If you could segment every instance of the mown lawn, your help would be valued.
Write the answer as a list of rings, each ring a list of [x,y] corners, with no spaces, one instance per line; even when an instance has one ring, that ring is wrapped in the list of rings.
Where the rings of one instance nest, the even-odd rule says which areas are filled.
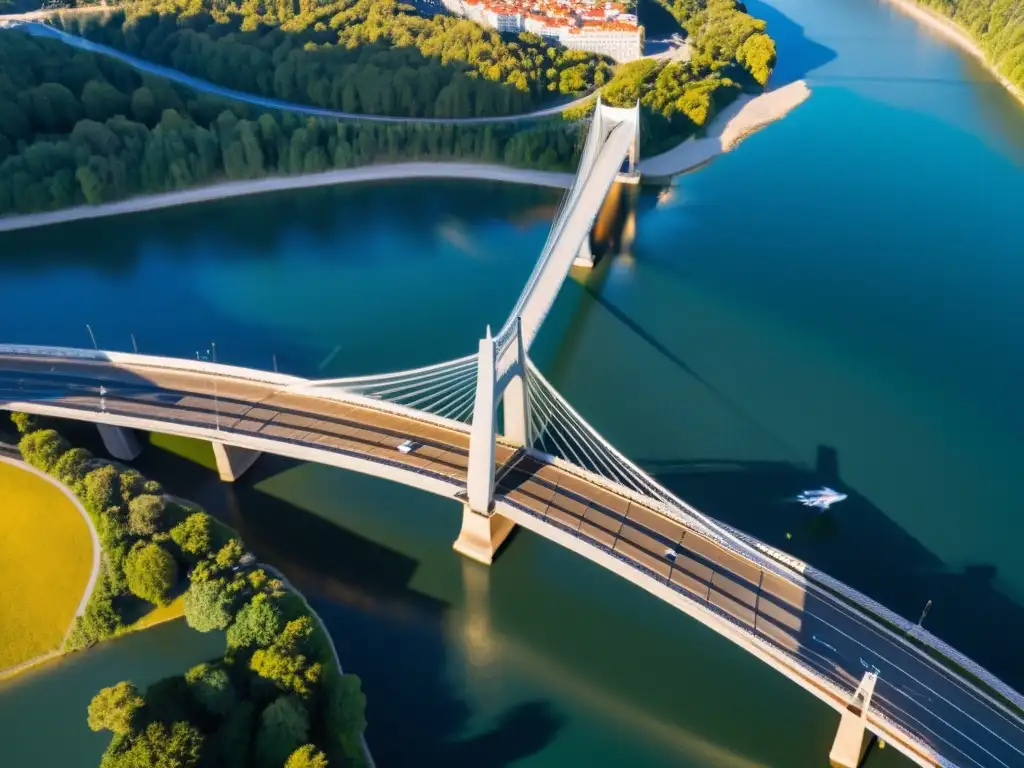
[[[23,662],[58,648],[71,624],[91,574],[93,559],[93,544],[88,527],[78,511],[58,487],[24,469],[0,461],[0,670]]]

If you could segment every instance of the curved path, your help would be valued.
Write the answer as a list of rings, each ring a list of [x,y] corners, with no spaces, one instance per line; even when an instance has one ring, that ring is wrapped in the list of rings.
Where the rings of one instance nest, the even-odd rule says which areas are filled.
[[[504,123],[528,122],[558,115],[570,108],[582,105],[592,98],[592,94],[587,94],[572,101],[521,114],[489,117],[459,118],[438,118],[371,115],[330,110],[251,94],[219,86],[213,83],[123,52],[114,48],[85,39],[36,21],[23,21],[18,17],[7,17],[7,28],[21,29],[31,36],[54,38],[74,47],[114,58],[138,70],[160,76],[199,91],[251,104],[262,108],[287,111],[317,117],[392,124],[400,123],[458,125],[480,125]]]
[[[880,675],[868,719],[868,727],[920,765],[1007,768],[1024,765],[1024,722],[974,687],[840,599],[816,587],[790,582],[741,558],[623,490],[567,463],[498,441],[496,452],[496,510],[503,516],[590,559],[670,603],[747,650],[837,710],[842,710],[866,669],[878,669]],[[389,404],[345,395],[283,389],[305,380],[244,369],[92,351],[8,347],[0,350],[0,408],[151,430],[214,441],[373,474],[454,499],[460,499],[466,486],[469,438],[467,426],[407,411]],[[397,452],[397,446],[410,438],[423,446],[408,455]]]

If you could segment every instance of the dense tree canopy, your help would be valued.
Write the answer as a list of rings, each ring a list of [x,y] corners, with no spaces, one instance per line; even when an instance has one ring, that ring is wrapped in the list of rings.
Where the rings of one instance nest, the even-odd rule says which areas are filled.
[[[241,180],[429,158],[499,163],[557,169],[569,167],[577,147],[578,127],[556,118],[534,125],[464,126],[405,124],[350,123],[255,111],[244,105],[186,91],[160,78],[144,76],[117,61],[11,29],[0,36],[0,215],[108,202],[143,193],[169,192],[224,180]],[[103,81],[128,98],[117,103],[126,111],[100,121],[86,116],[99,114],[95,103],[87,109],[82,98],[88,82]]]
[[[139,598],[154,604],[162,605],[170,602],[170,592],[177,580],[178,572],[177,563],[167,550],[156,543],[139,541],[129,552],[125,560],[124,571],[130,591]]]
[[[996,70],[1018,87],[1024,88],[1024,5],[1018,0],[916,0],[920,3],[948,17],[966,29],[977,42],[987,58]]]
[[[568,50],[529,33],[511,39],[471,21],[447,15],[427,18],[399,0],[337,0],[320,3],[269,3],[202,0],[134,0],[127,5],[127,13],[102,22],[76,18],[68,30],[236,90],[353,113],[426,117],[463,117],[501,115],[527,111],[549,97],[579,92],[606,82],[611,73],[609,60],[588,52]],[[112,106],[115,94],[107,92],[96,99],[99,110]]]
[[[125,681],[100,690],[91,701],[88,708],[88,725],[92,731],[109,730],[116,734],[125,734],[131,731],[133,722],[144,702],[135,686],[130,682]]]

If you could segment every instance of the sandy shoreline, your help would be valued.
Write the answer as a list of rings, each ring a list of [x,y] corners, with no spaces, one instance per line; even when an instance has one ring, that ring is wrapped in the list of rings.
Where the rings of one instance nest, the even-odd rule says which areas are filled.
[[[573,175],[568,173],[523,169],[479,163],[441,162],[413,162],[371,166],[286,177],[273,177],[249,181],[224,182],[182,191],[147,195],[95,206],[81,206],[53,211],[11,216],[0,218],[0,233],[34,228],[75,221],[141,212],[257,194],[356,183],[418,179],[455,179],[523,184],[565,189],[572,185]],[[732,149],[749,134],[783,117],[807,98],[811,92],[803,81],[798,81],[757,96],[743,95],[714,118],[706,137],[684,141],[674,149],[640,162],[639,171],[653,180],[671,177],[701,165],[717,155]]]
[[[567,189],[571,184],[572,176],[567,173],[512,168],[494,165],[462,163],[424,162],[372,166],[287,177],[273,177],[251,181],[225,182],[183,191],[140,196],[121,201],[93,206],[81,206],[53,211],[0,218],[0,233],[88,219],[154,210],[215,200],[265,193],[363,182],[420,179],[459,179],[506,182]]]
[[[1024,91],[1000,73],[988,59],[977,43],[964,28],[951,19],[929,8],[920,5],[914,0],[886,0],[901,12],[917,21],[943,38],[953,43],[979,61],[1020,103],[1024,105]]]
[[[799,80],[755,96],[744,93],[713,119],[704,137],[688,139],[676,147],[656,156],[641,160],[639,167],[641,174],[651,179],[669,178],[703,164],[715,157],[734,148],[745,138],[760,129],[782,118],[806,100],[812,94],[805,81]]]

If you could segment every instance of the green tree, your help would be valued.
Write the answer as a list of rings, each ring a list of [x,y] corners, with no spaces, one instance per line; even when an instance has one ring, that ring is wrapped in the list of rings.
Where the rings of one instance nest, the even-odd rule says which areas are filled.
[[[191,584],[184,597],[184,613],[188,625],[197,631],[206,632],[226,629],[232,620],[232,597],[226,592],[224,582],[218,581],[205,581]]]
[[[776,48],[774,40],[766,34],[756,33],[747,38],[737,51],[737,61],[743,65],[755,80],[762,86],[766,84],[777,61]]]
[[[257,764],[263,768],[278,768],[298,747],[307,742],[310,729],[309,716],[301,701],[291,696],[281,696],[270,704],[262,713],[255,743],[255,753]]]
[[[345,674],[332,680],[331,684],[327,686],[324,719],[326,730],[335,748],[350,761],[354,761],[361,752],[362,746],[360,738],[366,728],[365,708],[367,699],[361,688],[361,680],[357,675]]]
[[[101,515],[111,508],[118,508],[121,502],[120,491],[120,474],[115,466],[107,463],[89,472],[86,476],[84,482],[85,491],[84,496],[85,506],[96,515]]]
[[[129,98],[107,82],[93,80],[86,84],[81,95],[81,103],[86,116],[91,119],[102,122],[118,114],[124,115],[128,112],[129,104]]]
[[[285,768],[328,768],[328,760],[326,755],[312,744],[307,744],[300,747],[291,754],[285,763]]]
[[[238,611],[234,623],[228,628],[227,639],[229,647],[238,648],[252,647],[263,648],[270,646],[277,637],[283,626],[281,612],[275,601],[265,594],[258,594]]]
[[[77,492],[81,491],[84,487],[84,478],[88,472],[92,456],[87,450],[80,448],[72,448],[64,453],[55,463],[51,470],[54,477]]]
[[[205,663],[193,667],[186,672],[185,679],[194,698],[211,714],[221,716],[228,714],[238,704],[238,698],[227,672],[222,666]]]
[[[280,690],[306,698],[310,697],[320,680],[322,672],[322,665],[308,658],[306,654],[309,647],[312,634],[312,620],[307,616],[288,622],[282,632],[268,648],[261,648],[255,651],[250,661],[250,668],[263,678],[274,683]]]
[[[178,572],[177,564],[172,555],[157,543],[139,541],[133,546],[126,557],[124,569],[129,589],[136,597],[161,606],[170,602],[169,595],[177,580]]]
[[[20,453],[27,463],[39,470],[49,473],[69,446],[55,430],[48,429],[35,431],[24,435],[19,442]]]
[[[251,768],[252,762],[250,755],[256,718],[254,704],[249,701],[241,701],[223,720],[213,736],[213,752],[223,768]]]
[[[13,411],[10,415],[11,420],[14,424],[18,432],[23,435],[38,429],[39,417],[32,415]],[[0,125],[1,130],[3,125]]]
[[[134,469],[129,469],[120,473],[120,483],[121,497],[124,504],[128,504],[135,498],[147,492],[145,486],[147,481],[141,473]]]
[[[132,534],[138,536],[151,536],[163,528],[165,505],[162,498],[148,494],[143,494],[131,500],[129,504],[129,528]]]
[[[88,707],[88,725],[92,731],[109,730],[116,734],[126,734],[130,732],[137,714],[144,702],[137,689],[131,682],[123,681],[113,686],[101,689],[93,698]]]
[[[207,513],[197,512],[190,515],[183,521],[171,529],[170,534],[172,539],[186,557],[192,562],[210,556],[212,549],[212,518]]]
[[[192,768],[198,765],[202,754],[203,735],[196,727],[186,722],[176,722],[169,727],[164,722],[151,722],[140,733],[119,743],[112,742],[105,755],[101,764],[103,768]]]

